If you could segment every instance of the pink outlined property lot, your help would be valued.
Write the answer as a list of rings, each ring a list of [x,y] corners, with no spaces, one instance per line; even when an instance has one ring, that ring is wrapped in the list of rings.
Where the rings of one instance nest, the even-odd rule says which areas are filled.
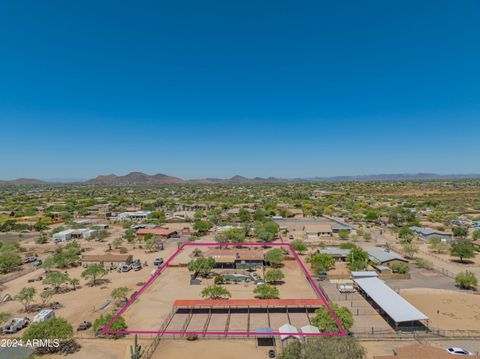
[[[180,331],[165,330],[163,331],[141,330],[123,330],[121,331],[109,330],[109,328],[116,318],[126,311],[134,302],[162,273],[173,259],[186,247],[226,247],[230,246],[238,248],[239,244],[231,243],[183,243],[170,257],[151,277],[141,288],[113,317],[100,332],[102,334],[160,334],[186,335],[190,334],[213,335],[233,335],[264,336],[265,333],[254,331]],[[339,332],[304,333],[300,332],[295,334],[297,336],[345,336],[347,335],[322,292],[303,263],[298,255],[293,248],[291,244],[287,243],[242,243],[241,247],[283,247],[288,248],[305,275],[309,283],[328,310],[330,314],[339,328]],[[291,333],[274,332],[270,332],[269,335],[291,335]]]

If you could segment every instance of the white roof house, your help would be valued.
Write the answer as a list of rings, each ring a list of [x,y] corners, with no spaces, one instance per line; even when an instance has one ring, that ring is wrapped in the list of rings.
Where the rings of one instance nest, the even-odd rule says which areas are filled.
[[[408,262],[408,260],[407,260],[399,254],[395,252],[385,248],[375,247],[369,247],[371,248],[366,248],[367,253],[368,252],[370,260],[379,264],[383,264],[395,260],[406,262]]]
[[[56,241],[70,240],[72,235],[75,231],[71,229],[68,229],[54,234],[53,236],[53,240]]]
[[[368,278],[358,278],[354,280],[358,287],[370,297],[395,323],[419,321],[424,320],[428,320],[428,317],[416,308],[393,290],[381,280],[376,277],[372,277]]]
[[[43,309],[45,310],[41,310],[39,313],[34,316],[33,321],[34,322],[42,322],[55,317],[55,314],[53,310],[51,309]]]
[[[292,325],[287,323],[287,324],[282,325],[279,329],[280,334],[281,333],[285,333],[280,335],[281,340],[283,340],[287,339],[291,337],[297,338],[301,338],[300,337],[298,334],[298,329]]]

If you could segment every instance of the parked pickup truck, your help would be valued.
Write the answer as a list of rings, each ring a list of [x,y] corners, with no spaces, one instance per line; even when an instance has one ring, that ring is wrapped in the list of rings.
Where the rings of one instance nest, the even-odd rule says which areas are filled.
[[[29,319],[27,318],[13,318],[10,322],[10,323],[3,327],[3,333],[6,334],[12,334],[17,332],[25,327],[29,324]]]

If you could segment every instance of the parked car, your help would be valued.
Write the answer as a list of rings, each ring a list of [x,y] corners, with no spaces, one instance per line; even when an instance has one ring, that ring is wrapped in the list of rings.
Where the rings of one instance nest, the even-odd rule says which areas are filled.
[[[472,353],[462,348],[456,347],[451,347],[446,349],[447,352],[454,355],[461,355],[468,356],[473,355]]]
[[[38,260],[38,258],[34,256],[30,256],[32,257],[28,257],[24,259],[24,263],[30,263],[34,262]]]
[[[82,324],[81,322],[77,328],[77,331],[83,331],[89,329],[91,326],[92,328],[92,323],[87,321],[83,321]]]
[[[132,265],[130,264],[125,264],[121,266],[120,269],[121,272],[128,272],[132,269]]]
[[[38,266],[42,265],[43,261],[42,263],[42,260],[38,259],[34,261],[33,264],[38,267]]]
[[[161,266],[164,262],[163,258],[156,258],[154,261],[154,265],[157,266]]]
[[[135,262],[132,264],[132,268],[136,271],[138,271],[142,269],[142,266],[140,262],[138,261],[139,262]]]
[[[14,318],[10,321],[11,322],[2,328],[3,333],[8,334],[12,334],[17,332],[25,327],[29,324],[29,319],[27,318]]]

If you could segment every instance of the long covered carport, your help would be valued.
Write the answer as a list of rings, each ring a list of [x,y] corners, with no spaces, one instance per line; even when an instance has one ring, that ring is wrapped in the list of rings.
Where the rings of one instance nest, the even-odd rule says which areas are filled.
[[[366,296],[369,301],[380,309],[381,313],[386,315],[388,320],[396,330],[416,330],[422,327],[425,328],[424,323],[426,320],[428,328],[428,317],[416,308],[387,285],[383,281],[376,277],[371,277],[367,278],[359,278],[354,280],[360,292]]]

